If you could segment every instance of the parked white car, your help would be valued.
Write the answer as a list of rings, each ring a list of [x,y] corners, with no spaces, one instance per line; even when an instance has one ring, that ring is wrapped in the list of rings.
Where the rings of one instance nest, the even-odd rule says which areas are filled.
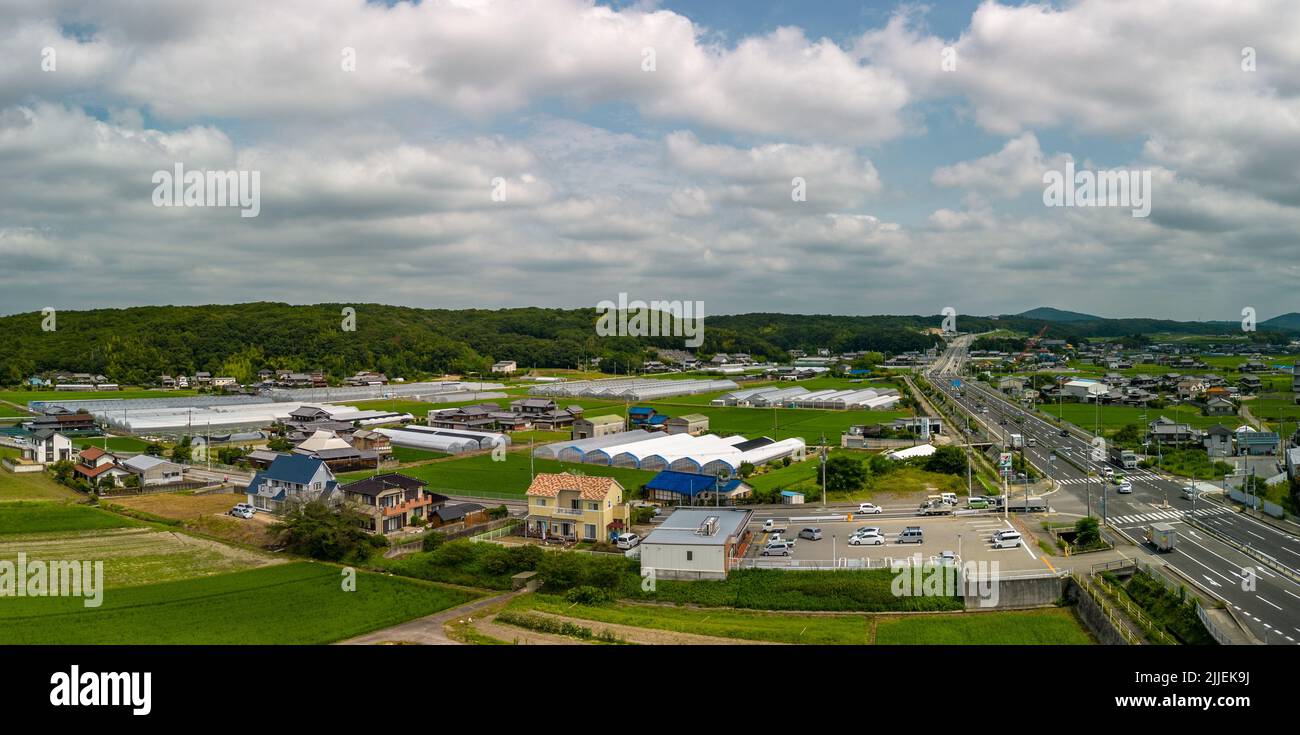
[[[866,533],[856,533],[849,538],[849,545],[884,545],[885,539],[878,531],[874,529]]]
[[[247,503],[239,503],[230,510],[228,514],[232,516],[244,519],[250,519],[254,517],[255,512],[255,508],[251,505]]]
[[[641,540],[638,534],[634,533],[623,533],[618,535],[616,542],[617,548],[625,550],[631,549],[639,544]]]

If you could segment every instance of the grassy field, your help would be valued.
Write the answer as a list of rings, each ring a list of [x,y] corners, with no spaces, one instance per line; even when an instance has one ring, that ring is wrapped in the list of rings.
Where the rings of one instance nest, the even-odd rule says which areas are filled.
[[[148,442],[133,437],[119,436],[111,436],[107,437],[82,437],[75,440],[74,445],[78,450],[90,447],[106,448],[112,452],[125,452],[142,453],[148,448]]]
[[[45,501],[17,501],[0,503],[0,535],[41,534],[99,530],[143,526],[143,523],[95,508],[87,506]]]
[[[401,473],[427,481],[430,491],[443,493],[484,495],[488,497],[522,497],[531,481],[528,452],[508,452],[502,462],[493,461],[490,454],[484,454],[433,462],[419,466],[403,468]],[[655,476],[652,472],[596,465],[564,463],[550,460],[536,459],[533,463],[535,472],[561,472],[566,471],[593,476],[614,477],[630,494]],[[365,477],[372,473],[362,471],[340,475],[340,481],[348,482]]]
[[[197,579],[124,588],[105,594],[101,608],[85,608],[80,598],[35,597],[15,598],[0,606],[0,645],[25,644],[247,645],[320,644],[338,641],[458,605],[474,598],[469,592],[416,581],[358,571],[355,592],[343,591],[340,568],[301,561]]]
[[[1026,611],[1008,611],[906,616],[861,614],[813,615],[771,613],[720,608],[671,607],[625,604],[584,605],[570,603],[558,596],[533,594],[516,598],[506,609],[541,612],[589,621],[728,638],[795,644],[974,645],[1084,645],[1094,643],[1069,609],[1058,608]]]
[[[535,610],[564,616],[614,624],[739,639],[810,644],[869,644],[870,625],[864,615],[809,615],[778,614],[722,609],[676,608],[671,607],[621,604],[597,605],[574,605],[557,596],[543,595],[526,595],[515,599],[507,609],[518,610]]]
[[[54,481],[47,472],[23,473],[13,473],[0,468],[0,501],[21,500],[44,500],[73,499],[81,497],[77,492]],[[16,456],[17,451],[7,447],[0,447],[0,456]]]
[[[962,609],[962,601],[954,596],[896,596],[892,590],[893,574],[889,569],[866,570],[794,571],[774,569],[744,569],[733,571],[725,581],[659,581],[654,592],[642,592],[637,579],[634,586],[620,590],[623,596],[634,599],[711,607],[728,607],[761,610],[832,611],[839,612],[953,611]]]
[[[879,619],[876,626],[875,643],[882,645],[1088,645],[1094,642],[1068,608],[1053,608],[1037,610],[986,612],[951,615],[899,616]]]
[[[879,493],[890,493],[897,494],[951,492],[966,494],[965,477],[927,472],[914,467],[901,467],[887,474],[872,477],[864,489],[850,493],[828,493],[828,501],[866,500]],[[745,481],[756,489],[790,489],[814,495],[820,500],[819,464],[814,457],[801,463],[793,463],[789,466],[753,475]],[[856,450],[837,449],[831,451],[832,455],[845,454],[862,459],[866,458],[865,452]]]
[[[1266,394],[1255,399],[1242,402],[1244,406],[1249,409],[1252,415],[1259,420],[1268,424],[1270,429],[1277,431],[1280,425],[1284,431],[1296,429],[1296,423],[1300,421],[1300,404],[1297,404],[1291,394],[1280,395],[1276,394]]]
[[[217,493],[198,495],[182,492],[178,493],[160,493],[111,499],[104,502],[165,519],[180,521],[183,528],[240,544],[258,547],[270,547],[276,539],[269,525],[258,520],[234,518],[226,514],[232,506],[246,499],[242,494]]]
[[[414,448],[402,447],[393,447],[393,457],[402,463],[407,463],[420,462],[443,458],[451,456],[445,453]]]

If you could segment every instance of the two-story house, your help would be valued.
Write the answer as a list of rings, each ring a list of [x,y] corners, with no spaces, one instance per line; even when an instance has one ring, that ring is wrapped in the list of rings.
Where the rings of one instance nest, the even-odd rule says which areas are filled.
[[[337,483],[334,474],[321,459],[298,454],[280,455],[264,470],[256,474],[246,490],[248,502],[260,510],[278,513],[283,511],[286,503],[294,500],[303,501],[322,500],[331,501],[337,489]]]
[[[339,488],[344,500],[358,509],[366,519],[365,530],[385,534],[399,532],[411,526],[414,518],[427,518],[436,509],[446,504],[448,497],[428,492],[424,481],[398,473],[385,473],[350,483]]]
[[[110,486],[118,484],[121,479],[129,475],[129,471],[119,466],[118,459],[115,455],[99,447],[90,447],[79,451],[73,468],[75,474],[91,483]]]
[[[558,537],[571,541],[607,541],[627,527],[630,515],[628,504],[624,502],[624,488],[613,478],[575,475],[564,473],[538,473],[527,490],[528,512],[525,522],[527,535],[542,538]]]
[[[71,439],[59,432],[49,429],[39,429],[33,432],[27,437],[21,450],[23,459],[38,464],[44,465],[73,458],[73,447]]]

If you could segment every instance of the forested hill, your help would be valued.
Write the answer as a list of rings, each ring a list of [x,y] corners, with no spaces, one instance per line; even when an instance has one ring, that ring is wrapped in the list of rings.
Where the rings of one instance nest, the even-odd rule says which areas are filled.
[[[575,367],[595,356],[622,372],[655,357],[654,348],[683,349],[684,337],[601,337],[596,334],[597,310],[520,308],[493,310],[420,309],[376,304],[325,304],[294,306],[277,302],[200,306],[163,306],[57,312],[54,331],[43,331],[40,311],[0,317],[0,384],[14,384],[34,373],[59,369],[102,374],[123,384],[149,384],[160,374],[190,374],[200,370],[250,381],[261,368],[301,371],[320,369],[339,379],[366,369],[409,378],[448,372],[485,371],[494,360],[514,360],[522,367]],[[756,313],[707,317],[703,345],[694,351],[705,358],[719,352],[744,352],[761,359],[787,360],[789,350],[873,351],[891,355],[937,345],[942,316],[857,316]],[[956,329],[966,332],[1003,330],[1071,339],[1168,333],[1199,334],[1232,332],[1240,326],[1226,322],[1203,323],[1142,319],[1101,319],[1065,323],[1005,314],[1002,318],[957,316]],[[1284,328],[1250,335],[1261,342],[1290,339]],[[344,331],[344,307],[356,309],[355,331]]]
[[[40,311],[0,317],[0,382],[11,385],[36,372],[59,369],[102,374],[123,384],[151,384],[159,374],[189,374],[203,370],[248,380],[260,369],[321,370],[340,378],[368,368],[407,378],[429,374],[486,370],[493,360],[516,360],[520,367],[576,367],[585,359],[599,357],[624,369],[654,357],[649,348],[683,349],[683,337],[636,338],[596,336],[598,312],[593,309],[436,310],[373,304],[322,304],[297,307],[277,302],[203,306],[163,306],[57,312],[54,331],[43,331]],[[890,354],[933,346],[939,340],[922,329],[940,326],[940,317],[865,317],[752,314],[707,317],[703,343],[696,353],[745,352],[757,357],[786,359],[786,349],[872,350]],[[356,309],[355,331],[343,330],[345,305]]]

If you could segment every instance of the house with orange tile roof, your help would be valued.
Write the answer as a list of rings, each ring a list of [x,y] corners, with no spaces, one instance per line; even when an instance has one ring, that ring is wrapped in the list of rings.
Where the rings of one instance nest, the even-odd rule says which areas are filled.
[[[608,541],[627,528],[630,514],[623,487],[613,478],[577,475],[566,473],[539,473],[534,478],[526,493],[528,504],[528,513],[525,519],[525,531],[528,536],[547,539],[558,538],[570,541]]]
[[[114,454],[99,447],[92,446],[82,450],[78,453],[73,468],[76,475],[94,484],[109,486],[119,485],[122,479],[131,473],[119,466],[118,459]]]

